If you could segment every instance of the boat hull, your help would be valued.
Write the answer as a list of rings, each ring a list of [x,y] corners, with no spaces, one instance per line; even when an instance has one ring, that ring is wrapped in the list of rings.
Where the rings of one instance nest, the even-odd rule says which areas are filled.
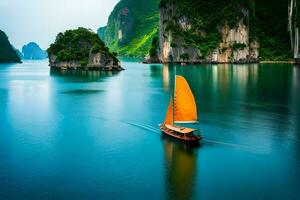
[[[175,131],[170,129],[163,124],[160,124],[159,126],[162,133],[168,136],[181,141],[183,142],[192,143],[199,143],[199,141],[203,138],[200,136],[194,136],[196,135],[189,136],[183,135]]]

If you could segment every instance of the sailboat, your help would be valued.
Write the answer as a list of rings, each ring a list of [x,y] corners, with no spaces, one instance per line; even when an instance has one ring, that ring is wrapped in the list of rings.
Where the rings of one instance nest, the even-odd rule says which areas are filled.
[[[174,94],[174,98],[171,96],[169,105],[167,110],[166,117],[163,123],[159,125],[160,129],[163,133],[167,135],[185,142],[198,142],[203,138],[195,134],[199,130],[190,128],[174,125],[180,123],[198,123],[197,107],[194,96],[192,92],[186,79],[182,76],[176,75],[175,80]]]

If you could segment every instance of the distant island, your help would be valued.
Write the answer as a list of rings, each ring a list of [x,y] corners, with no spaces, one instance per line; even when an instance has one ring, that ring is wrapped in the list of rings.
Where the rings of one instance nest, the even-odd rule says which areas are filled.
[[[0,31],[0,63],[21,63],[21,60],[17,52],[14,48],[10,43],[6,34],[1,30]]]
[[[54,69],[73,69],[96,70],[103,70],[118,71],[123,70],[117,57],[115,53],[111,53],[102,40],[98,36],[97,34],[88,29],[84,28],[80,28],[73,30],[68,30],[63,33],[58,34],[55,41],[47,50],[49,58],[50,67]]]
[[[23,46],[22,50],[23,58],[26,60],[39,60],[48,58],[48,56],[47,52],[41,49],[38,44],[34,42],[31,42],[26,45]]]

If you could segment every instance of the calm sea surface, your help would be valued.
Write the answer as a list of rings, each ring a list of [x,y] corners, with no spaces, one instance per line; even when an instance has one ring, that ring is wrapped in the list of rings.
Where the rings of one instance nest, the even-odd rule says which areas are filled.
[[[204,65],[176,67],[177,74],[183,75],[189,82],[197,101],[200,124],[190,126],[199,128],[204,138],[200,147],[193,147],[162,137],[157,125],[163,121],[173,85],[174,70],[175,66],[145,65],[132,61],[124,60],[122,65],[127,70],[119,73],[101,72],[51,72],[46,61],[0,65],[0,199],[151,199],[300,199],[300,69],[291,65]]]

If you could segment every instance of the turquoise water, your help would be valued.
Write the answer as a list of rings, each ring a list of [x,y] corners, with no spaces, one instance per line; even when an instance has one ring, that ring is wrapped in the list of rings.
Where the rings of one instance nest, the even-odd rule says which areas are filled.
[[[124,60],[122,64],[127,70],[119,73],[101,72],[54,72],[49,70],[47,61],[27,62],[20,64],[0,65],[0,199],[300,199],[300,69],[291,65],[217,65],[176,67],[177,74],[185,76],[194,92],[198,107],[200,124],[192,126],[200,128],[204,139],[199,147],[188,146],[161,136],[157,125],[163,120],[169,99],[174,73],[174,66],[146,65]]]

